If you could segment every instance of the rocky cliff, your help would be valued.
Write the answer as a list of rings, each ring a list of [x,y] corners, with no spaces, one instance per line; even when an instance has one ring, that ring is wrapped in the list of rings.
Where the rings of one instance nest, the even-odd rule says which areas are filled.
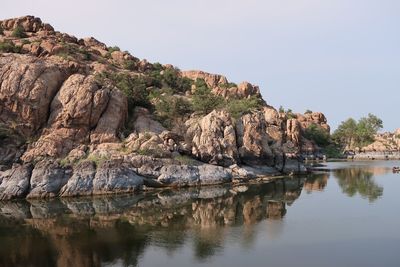
[[[238,84],[230,83],[226,77],[201,71],[182,71],[171,65],[151,64],[115,47],[109,47],[93,38],[79,39],[73,36],[55,31],[53,27],[32,16],[0,21],[0,166],[0,199],[24,197],[74,196],[137,191],[144,187],[179,186],[188,186],[229,182],[233,179],[249,179],[284,172],[297,172],[305,170],[298,162],[300,155],[314,155],[319,153],[318,147],[304,136],[305,129],[314,124],[324,130],[330,131],[323,113],[293,114],[280,113],[263,100],[258,86],[245,82]]]

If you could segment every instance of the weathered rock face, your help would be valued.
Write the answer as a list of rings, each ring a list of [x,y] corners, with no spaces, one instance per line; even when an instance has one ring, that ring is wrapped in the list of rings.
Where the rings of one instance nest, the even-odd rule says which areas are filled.
[[[127,101],[125,96],[121,92],[106,88],[100,88],[95,81],[93,76],[85,76],[80,74],[76,74],[69,77],[64,83],[52,102],[50,110],[50,115],[47,128],[45,128],[39,140],[30,147],[23,157],[24,161],[30,161],[37,157],[61,157],[66,155],[73,149],[82,143],[95,142],[104,142],[117,141],[117,131],[121,126],[127,114]],[[90,130],[94,128],[91,138],[89,138]]]
[[[43,161],[37,164],[36,164],[34,169],[33,169],[30,181],[30,191],[27,197],[30,198],[37,198],[52,197],[57,196],[61,188],[65,185],[72,174],[72,170],[67,168],[63,168],[56,163],[52,162]]]
[[[323,129],[324,129],[329,132],[330,130],[330,128],[328,124],[327,125],[327,120],[324,114],[320,112],[311,112],[313,113],[301,114],[296,114],[296,118],[299,122],[302,128],[303,129],[307,129],[310,125],[314,124],[317,125]]]
[[[161,174],[158,178],[158,182],[172,186],[187,186],[204,185],[219,184],[229,182],[232,180],[232,172],[220,166],[217,166],[205,164],[200,166],[178,165],[171,165],[165,166],[161,168]]]
[[[196,118],[190,120],[186,122],[186,126],[188,127],[187,134],[185,138],[190,147],[192,147],[192,154],[202,161],[217,165],[228,166],[237,162],[238,160],[238,154],[235,129],[233,120],[227,111],[214,111],[200,119]]]
[[[61,190],[60,193],[61,196],[74,196],[91,195],[93,188],[93,181],[96,171],[96,167],[94,163],[89,161],[85,161],[75,166],[73,174],[66,184]]]
[[[32,165],[19,165],[21,166],[16,166],[0,174],[0,182],[1,180],[0,189],[0,200],[9,200],[9,199],[25,197],[29,190],[31,173],[32,171]]]
[[[31,16],[25,16],[25,17],[3,20],[0,24],[3,29],[6,30],[11,31],[19,26],[23,28],[25,32],[37,32],[42,30],[49,31],[54,31],[53,27],[51,25],[43,23],[40,18],[35,17]]]
[[[272,144],[272,139],[268,136],[267,131],[267,124],[265,120],[264,114],[261,112],[255,112],[242,116],[239,120],[236,129],[237,134],[238,138],[238,143],[240,158],[244,163],[253,164],[261,161],[265,164],[271,164],[274,156],[269,146],[270,141]]]
[[[29,137],[33,135],[42,127],[46,124],[48,117],[48,111],[51,102],[66,77],[67,69],[61,65],[43,60],[30,56],[15,54],[10,54],[6,55],[0,55],[0,75],[1,79],[0,88],[0,120],[15,124],[16,130],[25,136]]]
[[[125,193],[139,191],[143,185],[143,177],[138,176],[131,168],[119,161],[111,160],[105,162],[96,168],[96,166],[91,162],[87,161],[75,167],[73,176],[68,181],[65,186],[61,189],[60,194],[62,196],[69,196],[92,195],[102,194]]]
[[[138,191],[142,188],[143,184],[143,177],[138,175],[131,169],[125,165],[121,165],[121,163],[112,161],[108,161],[103,164],[97,169],[96,174],[93,180],[93,194],[102,194],[125,193]]]

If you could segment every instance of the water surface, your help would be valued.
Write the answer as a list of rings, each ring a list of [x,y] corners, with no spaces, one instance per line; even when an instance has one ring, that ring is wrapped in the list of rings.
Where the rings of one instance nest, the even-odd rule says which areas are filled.
[[[331,172],[323,172],[306,177],[286,178],[271,183],[236,186],[229,185],[223,186],[159,191],[133,196],[128,195],[111,197],[56,199],[48,201],[26,201],[0,202],[0,266],[164,266],[277,266],[319,266],[374,266],[400,266],[400,174],[392,174],[392,166],[400,166],[400,161],[371,161],[367,162],[329,162],[326,167]]]

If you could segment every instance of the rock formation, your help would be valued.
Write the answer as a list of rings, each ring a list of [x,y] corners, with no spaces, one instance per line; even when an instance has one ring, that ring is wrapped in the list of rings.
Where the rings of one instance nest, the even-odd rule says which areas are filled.
[[[389,159],[396,160],[400,159],[400,128],[392,132],[379,133],[374,136],[374,142],[364,147],[356,149],[354,155],[353,154],[348,157],[356,159],[366,160],[370,159],[385,160]]]
[[[171,65],[152,64],[144,60],[140,60],[116,47],[108,47],[94,38],[78,39],[73,36],[55,31],[53,27],[32,16],[0,21],[0,149],[0,198],[68,196],[102,194],[114,192],[134,192],[148,186],[184,186],[225,183],[237,178],[248,179],[261,176],[263,169],[269,175],[283,171],[291,173],[305,171],[299,164],[290,161],[305,153],[311,155],[319,152],[318,147],[304,136],[305,129],[314,123],[329,132],[325,116],[321,113],[297,114],[293,117],[278,112],[261,98],[259,87],[246,82],[237,85],[228,81],[224,76],[198,71],[181,71]],[[193,87],[198,79],[203,80],[212,94],[227,102],[257,99],[258,107],[244,109],[235,117],[225,105],[216,107],[210,112],[200,112],[190,109],[193,101]]]

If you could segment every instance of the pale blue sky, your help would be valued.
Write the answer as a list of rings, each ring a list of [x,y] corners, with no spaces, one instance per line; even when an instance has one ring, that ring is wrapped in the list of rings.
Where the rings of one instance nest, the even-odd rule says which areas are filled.
[[[116,45],[140,58],[145,58],[152,62],[171,63],[183,69],[198,69],[226,75],[233,83],[246,80],[259,85],[265,100],[275,107],[283,106],[301,112],[307,109],[324,112],[334,129],[339,122],[349,117],[358,118],[371,112],[384,119],[385,131],[400,127],[398,109],[400,98],[400,0],[394,0],[172,0],[120,1],[88,0],[51,1],[47,0],[12,0],[2,4],[0,19],[31,14],[40,17],[54,26],[57,30],[81,37],[93,36],[109,45]]]

